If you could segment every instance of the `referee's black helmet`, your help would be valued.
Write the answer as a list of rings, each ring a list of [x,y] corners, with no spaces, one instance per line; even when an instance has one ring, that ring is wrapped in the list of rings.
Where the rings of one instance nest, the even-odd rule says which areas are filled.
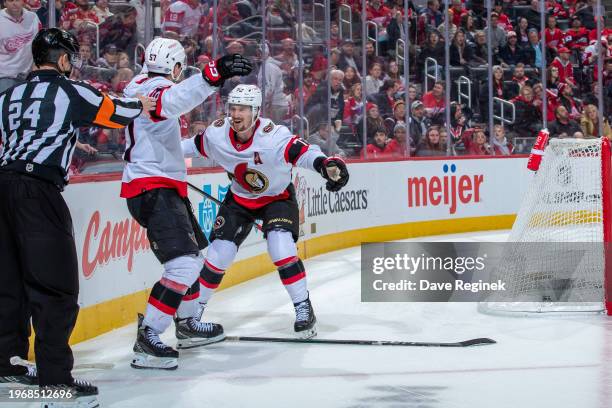
[[[52,64],[57,66],[59,59],[64,53],[68,54],[71,64],[76,68],[80,68],[79,42],[76,37],[68,31],[56,28],[47,28],[39,31],[32,43],[32,51],[34,63],[38,66],[46,64]]]

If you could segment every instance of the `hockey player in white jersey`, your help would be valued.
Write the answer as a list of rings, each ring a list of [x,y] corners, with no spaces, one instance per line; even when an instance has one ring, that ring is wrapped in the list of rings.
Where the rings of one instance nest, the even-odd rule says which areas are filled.
[[[224,336],[222,326],[193,320],[195,301],[187,302],[181,307],[182,300],[197,299],[199,290],[198,278],[203,264],[203,256],[199,253],[208,243],[193,215],[187,196],[186,169],[182,152],[179,117],[204,102],[207,97],[217,91],[226,79],[236,75],[247,75],[252,69],[250,62],[238,54],[223,57],[206,65],[202,75],[195,75],[176,84],[185,65],[185,52],[180,43],[173,39],[155,38],[144,51],[146,72],[135,77],[125,89],[125,96],[144,94],[156,98],[156,106],[149,119],[138,119],[128,126],[126,151],[124,157],[127,162],[122,179],[121,196],[126,198],[129,212],[146,229],[152,251],[165,268],[162,277],[152,288],[144,316],[139,315],[137,338],[134,348],[134,357],[131,364],[134,368],[176,369],[178,365],[178,351],[160,341],[159,334],[168,328],[176,313],[176,332],[179,347],[188,347],[222,340]]]
[[[316,335],[316,319],[307,289],[305,269],[297,254],[296,244],[299,233],[299,211],[291,178],[293,165],[318,172],[327,180],[326,187],[328,191],[338,191],[348,182],[349,176],[344,160],[334,157],[327,158],[317,146],[309,144],[291,133],[288,128],[259,117],[262,98],[259,88],[253,85],[238,85],[229,93],[227,118],[218,120],[194,138],[182,141],[184,156],[191,157],[199,155],[210,158],[219,163],[230,175],[232,183],[216,218],[210,238],[211,242],[199,280],[201,285],[199,298],[200,308],[195,316],[199,321],[204,308],[236,256],[238,248],[248,235],[256,219],[262,219],[264,236],[267,240],[268,253],[278,269],[280,278],[294,305],[296,316],[294,330],[298,337],[308,338]]]

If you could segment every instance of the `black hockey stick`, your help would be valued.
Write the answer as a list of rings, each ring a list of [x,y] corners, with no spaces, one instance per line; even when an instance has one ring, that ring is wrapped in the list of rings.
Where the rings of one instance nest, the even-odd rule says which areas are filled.
[[[212,196],[191,183],[187,182],[188,187],[197,192],[209,200],[214,202],[215,203],[220,206],[224,205],[223,204],[220,200],[217,199]],[[263,231],[261,225],[255,222],[253,224],[258,230]]]
[[[318,344],[343,345],[361,345],[384,346],[399,346],[422,347],[464,347],[477,346],[491,344],[496,344],[495,340],[488,338],[479,338],[456,342],[416,342],[394,341],[361,340],[313,339],[263,337],[235,336],[227,336],[224,341],[241,342],[264,342],[287,343]]]

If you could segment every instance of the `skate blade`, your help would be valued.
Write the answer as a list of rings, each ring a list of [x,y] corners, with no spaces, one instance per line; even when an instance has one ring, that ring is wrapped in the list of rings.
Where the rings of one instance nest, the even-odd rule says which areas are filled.
[[[99,408],[100,406],[99,402],[96,396],[89,396],[85,397],[80,397],[77,399],[70,401],[61,401],[45,402],[41,403],[41,408]]]
[[[316,328],[314,325],[311,329],[303,330],[305,331],[295,332],[295,334],[296,338],[303,339],[307,339],[315,337],[317,334]]]
[[[226,336],[224,333],[217,336],[208,338],[197,338],[177,339],[177,343],[176,348],[179,349],[188,349],[195,348],[216,343],[220,342],[225,340]]]
[[[154,356],[143,353],[135,353],[131,363],[131,367],[137,369],[155,369],[170,370],[174,370],[178,368],[178,358],[158,357]]]

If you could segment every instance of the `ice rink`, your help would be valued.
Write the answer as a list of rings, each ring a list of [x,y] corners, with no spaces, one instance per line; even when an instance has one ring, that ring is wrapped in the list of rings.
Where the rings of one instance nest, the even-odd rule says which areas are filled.
[[[221,343],[198,349],[182,351],[177,372],[134,370],[129,365],[135,333],[135,324],[75,346],[75,363],[113,363],[115,368],[78,370],[74,374],[99,385],[101,407],[255,407],[312,408],[316,407],[503,408],[612,408],[612,319],[600,316],[518,318],[481,315],[473,303],[360,303],[360,249],[356,247],[312,258],[305,262],[311,296],[318,320],[318,338],[417,341],[457,341],[481,337],[493,337],[499,344],[469,348],[439,348],[243,343]],[[207,320],[223,323],[227,335],[291,336],[294,311],[276,273],[270,274],[218,293],[212,300],[205,315]],[[493,232],[418,239],[436,241],[505,241],[506,233]],[[174,345],[174,332],[170,330],[161,338]]]

